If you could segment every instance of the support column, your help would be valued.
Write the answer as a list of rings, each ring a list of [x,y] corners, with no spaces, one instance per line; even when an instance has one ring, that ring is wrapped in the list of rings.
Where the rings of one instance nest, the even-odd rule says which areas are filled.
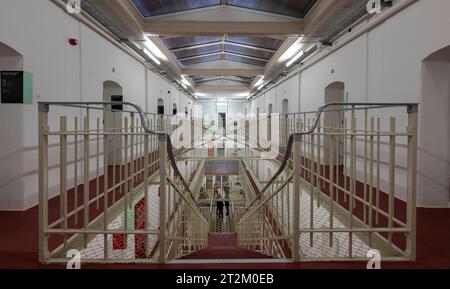
[[[300,219],[299,221],[300,213],[300,198],[301,194],[300,171],[300,160],[301,158],[300,153],[302,137],[301,135],[296,134],[294,135],[293,154],[294,181],[293,194],[293,240],[293,244],[292,248],[293,254],[292,256],[295,263],[300,261],[299,243],[300,237]]]
[[[416,203],[417,181],[417,144],[418,112],[418,105],[412,105],[408,107],[408,131],[410,135],[408,138],[408,148],[407,171],[407,225],[409,229],[409,234],[407,235],[406,246],[406,254],[410,261],[416,261]]]
[[[160,224],[159,229],[159,252],[158,263],[165,263],[166,239],[166,189],[167,183],[166,179],[167,147],[167,134],[161,134],[158,136],[159,140],[159,161],[160,169],[159,173],[160,183],[160,204],[159,213],[160,215],[159,220]]]
[[[48,137],[47,133],[49,128],[48,123],[48,105],[39,104],[39,116],[38,123],[39,137],[38,141],[39,157],[39,263],[45,263],[48,258],[48,237],[45,232],[48,228]]]

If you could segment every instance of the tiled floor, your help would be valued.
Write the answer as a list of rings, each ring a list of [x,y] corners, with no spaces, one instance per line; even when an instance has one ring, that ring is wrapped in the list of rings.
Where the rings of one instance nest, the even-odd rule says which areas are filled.
[[[113,235],[107,235],[108,245],[108,259],[135,259],[135,236],[131,234],[127,236],[127,243],[124,249],[113,249]],[[159,225],[159,207],[158,186],[152,185],[149,189],[148,209],[149,223],[149,230],[157,230]],[[104,258],[104,239],[103,235],[96,235],[88,244],[87,248],[81,250],[81,255],[82,259],[87,259],[98,260]],[[123,213],[119,213],[108,226],[108,230],[119,229],[124,229],[123,223],[124,221]],[[133,205],[129,211],[128,224],[128,229],[134,229],[134,207]],[[158,237],[157,235],[148,235],[148,248],[154,248],[155,244],[157,243]],[[137,197],[135,202],[144,196],[142,195]]]
[[[349,257],[349,233],[334,233],[331,237],[333,242],[330,244],[330,233],[314,233],[312,237],[313,242],[311,247],[311,233],[303,233],[300,239],[300,247],[305,257],[313,259],[317,258],[344,257]],[[323,229],[330,228],[330,221],[331,215],[326,207],[319,205],[315,197],[312,201],[309,192],[303,191],[300,200],[300,228],[306,229],[310,229],[311,207],[313,208],[313,228],[318,229]],[[278,200],[278,209],[280,212],[284,209],[285,213],[279,217],[279,223],[292,224],[293,216],[292,214],[293,210],[293,184],[289,184],[289,195],[287,195],[287,187]],[[352,239],[352,257],[366,257],[367,253],[371,248],[359,237],[353,234]],[[263,167],[273,172],[277,170],[276,164],[271,161],[257,161],[264,163]],[[334,228],[345,228],[345,225],[337,218],[333,216],[332,223]],[[266,173],[260,172],[260,181],[267,181],[271,176]],[[289,214],[286,212],[289,205]],[[256,160],[254,163],[256,169]]]

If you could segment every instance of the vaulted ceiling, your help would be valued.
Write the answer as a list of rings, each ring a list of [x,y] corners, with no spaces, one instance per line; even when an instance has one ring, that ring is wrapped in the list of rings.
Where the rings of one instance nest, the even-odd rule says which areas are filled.
[[[147,35],[161,50],[168,58],[160,64],[161,68],[180,80],[187,79],[191,86],[191,90],[204,97],[227,97],[244,98],[257,89],[256,83],[260,84],[262,76],[268,77],[286,68],[286,59],[281,58],[293,44],[306,48],[313,45],[361,3],[362,0],[183,0],[92,0],[106,16],[113,18],[117,25],[139,43],[143,43],[142,35]]]

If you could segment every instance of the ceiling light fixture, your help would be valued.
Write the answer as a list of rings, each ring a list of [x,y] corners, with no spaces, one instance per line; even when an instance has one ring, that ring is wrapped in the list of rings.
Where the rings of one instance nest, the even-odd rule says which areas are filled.
[[[161,63],[148,49],[144,48],[144,50],[145,54],[151,58],[157,65],[160,65]]]
[[[182,81],[182,83],[186,85],[187,86],[192,86],[190,82],[188,80],[186,75],[181,75]]]
[[[279,60],[280,62],[285,61],[291,58],[302,48],[303,45],[304,44],[300,42],[302,41],[304,37],[299,37],[284,53],[280,58]]]
[[[264,84],[263,84],[257,88],[259,89],[257,90],[261,90],[264,86]]]
[[[304,51],[300,51],[299,53],[288,62],[287,62],[286,66],[288,67],[292,65],[294,63],[301,57],[304,55]]]
[[[163,61],[167,60],[167,57],[165,55],[151,39],[147,37],[145,37],[145,45],[149,51],[159,59],[163,60]]]
[[[195,93],[196,97],[200,98],[201,97],[206,97],[209,95],[206,93],[197,92]]]
[[[246,97],[250,96],[250,93],[248,92],[243,92],[245,93],[241,93],[236,96],[240,97]]]
[[[254,87],[258,87],[259,86],[263,83],[264,79],[264,75],[260,75],[259,77],[258,75],[259,79],[254,85]]]

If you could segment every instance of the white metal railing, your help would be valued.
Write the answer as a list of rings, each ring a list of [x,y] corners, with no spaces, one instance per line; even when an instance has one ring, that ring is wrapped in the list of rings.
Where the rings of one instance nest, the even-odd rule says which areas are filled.
[[[111,263],[128,263],[165,262],[167,258],[175,258],[206,246],[208,224],[198,210],[196,201],[176,162],[174,149],[169,136],[175,128],[170,116],[145,113],[135,104],[114,102],[66,103],[39,103],[39,261],[44,263],[69,261],[67,254],[72,248],[81,252],[82,262]],[[112,105],[130,107],[134,110],[113,110]],[[194,162],[192,166],[193,170],[199,162]]]
[[[340,260],[367,260],[366,251],[371,248],[380,250],[383,260],[415,260],[415,212],[417,145],[417,104],[368,104],[360,103],[340,104],[334,103],[321,107],[318,111],[285,115],[272,115],[265,120],[247,118],[241,132],[235,128],[225,131],[225,137],[244,145],[245,152],[240,158],[240,181],[245,197],[239,202],[247,204],[245,209],[232,203],[232,219],[240,246],[278,258],[290,258],[295,261]],[[80,250],[83,262],[116,263],[135,263],[160,262],[185,256],[206,246],[214,202],[211,196],[208,209],[198,206],[198,192],[203,173],[204,158],[180,158],[199,170],[189,185],[189,176],[180,172],[175,154],[184,152],[185,146],[175,151],[169,136],[179,125],[168,116],[145,114],[137,105],[126,103],[39,103],[39,256],[42,263],[68,261],[67,252],[72,249]],[[271,159],[260,154],[268,148],[252,147],[250,143],[268,143],[261,140],[266,120],[272,145],[278,148],[279,159]],[[267,175],[256,168],[275,164],[276,173]],[[257,122],[256,139],[250,138],[251,122]],[[132,107],[131,111],[110,109],[112,104]],[[202,132],[202,143],[207,142]]]
[[[238,236],[242,244],[258,244],[265,240],[275,241],[286,255],[295,261],[352,260],[350,261],[367,260],[367,250],[376,248],[381,252],[383,260],[414,260],[416,252],[416,200],[417,148],[417,104],[378,104],[356,103],[343,104],[333,103],[321,107],[318,111],[280,116],[280,138],[282,159],[280,167],[264,186],[239,220],[237,226]],[[264,167],[261,162],[269,162],[253,160],[251,165]],[[270,223],[270,234],[260,227]],[[280,257],[278,251],[271,256]],[[398,123],[406,128],[400,130]],[[397,194],[404,191],[404,196]]]
[[[258,188],[255,188],[256,184],[252,182],[254,176],[251,176],[250,168],[247,167],[246,162],[242,162],[241,169],[241,182],[247,193],[246,196],[247,204],[245,210],[241,210],[234,215],[234,219],[238,221],[237,229],[238,237],[238,243],[241,247],[275,257],[276,258],[286,258],[286,253],[281,242],[278,242],[283,238],[277,235],[278,230],[275,215],[271,215],[273,207],[266,203],[259,207],[250,204],[253,204],[259,203],[258,199],[259,197]],[[271,193],[271,195],[277,198],[281,195]],[[247,209],[253,206],[251,214]],[[269,196],[267,202],[271,199]],[[286,229],[290,228],[288,225]]]

